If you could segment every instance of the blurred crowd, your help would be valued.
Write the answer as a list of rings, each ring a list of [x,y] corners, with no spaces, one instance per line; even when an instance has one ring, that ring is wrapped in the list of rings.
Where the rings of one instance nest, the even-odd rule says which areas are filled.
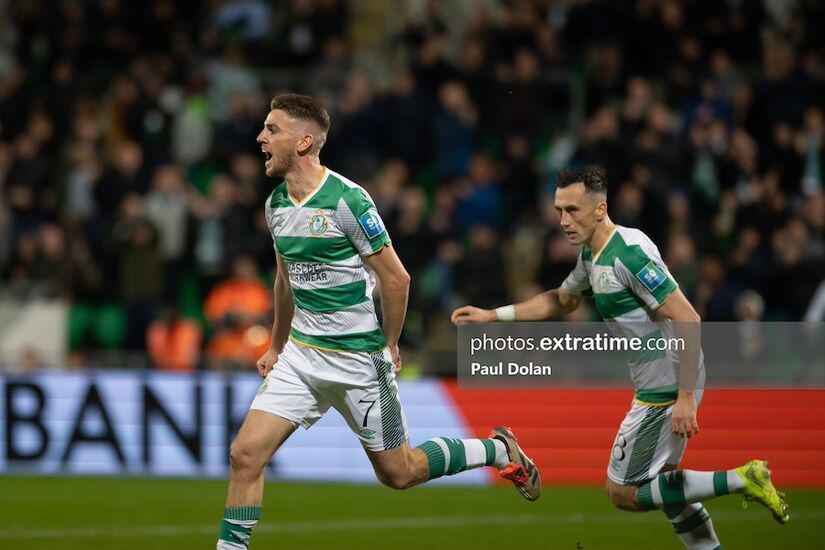
[[[448,312],[456,305],[498,306],[559,285],[575,263],[577,253],[560,232],[552,201],[557,170],[591,164],[604,166],[609,180],[609,213],[615,222],[648,232],[677,280],[704,320],[822,320],[825,316],[825,196],[822,183],[825,163],[825,2],[818,0],[409,0],[405,2],[342,0],[145,0],[0,0],[0,294],[7,299],[58,298],[70,304],[68,335],[73,360],[82,364],[99,349],[147,350],[153,364],[163,369],[233,368],[249,364],[268,343],[274,258],[262,206],[274,183],[263,176],[263,158],[255,141],[273,94],[286,89],[316,95],[329,109],[333,123],[321,162],[363,185],[374,197],[399,254],[413,278],[405,343],[412,351],[437,346],[446,339]],[[585,307],[576,318],[593,316]]]

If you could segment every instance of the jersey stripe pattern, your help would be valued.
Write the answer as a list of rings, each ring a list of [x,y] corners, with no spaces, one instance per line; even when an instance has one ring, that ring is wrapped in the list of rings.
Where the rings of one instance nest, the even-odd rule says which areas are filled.
[[[609,237],[602,250],[595,253],[587,247],[582,247],[575,268],[561,285],[567,293],[593,297],[596,309],[614,335],[628,337],[640,337],[644,343],[650,338],[673,337],[673,327],[670,321],[656,314],[656,310],[678,286],[663,261],[655,244],[640,230],[617,226]],[[678,378],[676,369],[677,359],[675,351],[641,350],[630,355],[628,365],[636,393],[636,399],[644,403],[666,404],[676,399]],[[703,359],[700,353],[700,370]]]
[[[362,187],[333,171],[326,169],[325,176],[314,192],[298,204],[289,196],[285,181],[275,188],[266,201],[266,221],[273,238],[274,246],[286,264],[295,308],[290,336],[296,343],[331,351],[379,352],[387,345],[377,319],[372,293],[375,286],[374,275],[363,262],[362,257],[371,255],[391,242],[372,199]]]

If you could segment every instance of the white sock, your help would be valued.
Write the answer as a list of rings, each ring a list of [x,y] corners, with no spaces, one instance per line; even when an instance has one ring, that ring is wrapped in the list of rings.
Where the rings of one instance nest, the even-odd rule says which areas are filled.
[[[683,470],[683,482],[684,498],[686,502],[697,502],[704,499],[716,496],[714,488],[714,472],[710,472]]]
[[[472,469],[485,465],[487,453],[483,442],[479,439],[462,439],[466,460],[466,469]]]
[[[640,487],[637,494],[639,504],[645,511],[670,506],[681,506],[687,503],[692,503],[736,492],[741,492],[744,485],[743,481],[734,470],[726,471],[710,472],[686,470],[675,470],[662,473]]]
[[[230,542],[223,540],[218,540],[217,543],[216,550],[247,550],[247,546]]]
[[[466,460],[466,469],[471,469],[487,465],[487,447],[482,439],[462,439],[460,440],[464,445],[464,449]],[[493,463],[488,465],[498,468],[504,468],[510,461],[505,444],[498,439],[486,440],[491,441],[495,449],[495,458]]]
[[[727,470],[727,478],[728,488],[730,493],[738,493],[744,491],[744,481],[742,477],[735,470]]]
[[[719,547],[720,543],[714,529],[709,515],[701,503],[687,504],[676,516],[669,518],[675,532],[686,548],[690,550],[713,550]]]
[[[467,470],[487,465],[499,468],[506,466],[510,462],[504,443],[496,439],[457,439],[446,437],[438,437],[429,440],[418,446],[427,456],[429,472],[428,479],[434,479],[443,475],[452,475]]]
[[[498,439],[493,439],[493,444],[495,447],[496,452],[495,461],[492,465],[493,466],[500,469],[508,465],[511,461],[507,451],[506,445],[502,441]]]

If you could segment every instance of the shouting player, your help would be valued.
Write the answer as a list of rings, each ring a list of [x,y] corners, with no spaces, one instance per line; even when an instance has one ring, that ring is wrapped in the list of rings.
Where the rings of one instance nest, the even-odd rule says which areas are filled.
[[[680,367],[670,356],[640,357],[629,365],[636,390],[633,404],[620,427],[608,467],[606,487],[609,498],[619,509],[631,511],[663,510],[686,547],[694,549],[721,549],[710,518],[700,501],[731,493],[743,493],[746,500],[755,500],[768,507],[777,521],[784,524],[789,518],[783,497],[772,485],[766,462],[755,460],[733,470],[706,472],[677,469],[686,447],[686,439],[698,432],[697,409],[702,394],[697,390],[704,378],[703,358],[697,344],[692,360],[681,362],[694,368]],[[608,217],[606,179],[601,169],[588,168],[560,174],[555,201],[562,229],[572,245],[581,246],[576,266],[559,288],[542,293],[524,302],[491,310],[465,306],[453,312],[452,319],[455,324],[501,321],[536,321],[560,316],[575,310],[586,296],[592,296],[598,313],[619,334],[640,336],[651,333],[663,326],[698,327],[699,317],[670,274],[653,242],[641,230],[617,226]]]
[[[217,549],[247,549],[250,535],[261,514],[265,464],[298,426],[311,427],[332,406],[341,413],[363,446],[381,483],[402,490],[435,478],[487,465],[495,467],[530,501],[540,496],[540,476],[532,461],[523,453],[509,428],[496,427],[487,439],[434,438],[412,449],[394,374],[402,367],[398,344],[406,312],[410,278],[390,243],[390,239],[373,202],[363,188],[320,164],[319,154],[331,123],[326,109],[311,97],[284,93],[273,98],[264,125],[257,139],[265,156],[265,175],[281,180],[266,201],[266,218],[274,243],[277,265],[274,293],[275,317],[269,350],[256,364],[264,381],[230,450],[231,475]],[[383,317],[379,325],[371,294],[378,281]]]

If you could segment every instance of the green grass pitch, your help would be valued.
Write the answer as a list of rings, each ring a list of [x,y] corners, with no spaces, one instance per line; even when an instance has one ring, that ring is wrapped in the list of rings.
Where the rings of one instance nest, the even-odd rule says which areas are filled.
[[[613,509],[600,489],[592,487],[545,487],[540,501],[529,504],[508,487],[470,488],[419,487],[402,493],[378,486],[308,483],[267,483],[263,517],[252,537],[251,549],[359,549],[374,548],[423,549],[597,549],[682,549],[662,512],[631,514]],[[53,549],[176,549],[213,548],[222,509],[226,482],[210,480],[26,477],[0,477],[0,548]],[[725,549],[822,548],[825,535],[825,491],[793,490],[787,493],[791,506],[791,522],[783,527],[775,523],[765,509],[755,504],[743,511],[737,495],[706,502]]]

